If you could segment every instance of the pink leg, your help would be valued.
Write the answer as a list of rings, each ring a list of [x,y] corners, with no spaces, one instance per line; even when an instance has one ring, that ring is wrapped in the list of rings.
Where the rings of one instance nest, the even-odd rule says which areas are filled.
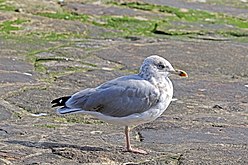
[[[127,151],[130,152],[142,154],[147,154],[147,152],[143,150],[139,149],[132,148],[130,143],[129,128],[128,126],[125,126],[125,131],[126,139],[126,143]]]

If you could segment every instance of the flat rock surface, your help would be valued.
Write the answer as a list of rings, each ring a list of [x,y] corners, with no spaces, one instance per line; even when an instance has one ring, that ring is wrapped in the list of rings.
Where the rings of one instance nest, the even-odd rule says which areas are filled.
[[[239,22],[239,26],[235,26],[238,21],[247,21],[247,2],[241,1],[236,3],[227,0],[195,1],[163,1],[143,0],[138,3],[138,7],[131,6],[133,1],[121,1],[111,2],[87,1],[81,2],[73,0],[65,1],[24,1],[14,0],[12,1],[0,1],[0,117],[0,164],[6,165],[89,164],[95,163],[102,164],[172,164],[176,165],[217,164],[248,164],[248,40],[247,36],[248,25],[244,22]],[[58,116],[51,106],[50,101],[60,96],[66,96],[85,88],[94,87],[104,82],[120,76],[136,73],[144,58],[153,54],[157,54],[169,60],[175,68],[186,70],[189,76],[186,80],[175,76],[170,77],[174,85],[174,100],[164,114],[155,121],[138,126],[132,129],[131,134],[132,145],[148,150],[148,155],[133,154],[125,151],[124,128],[100,121],[90,116],[78,114],[63,116]],[[231,16],[226,21],[220,22],[189,21],[175,16],[179,11],[186,14],[189,9],[210,12],[216,12]],[[166,12],[154,8],[150,10],[152,4],[170,7],[178,8],[177,12]],[[235,23],[229,23],[231,19],[235,19]],[[166,18],[172,18],[172,20],[162,20]]]
[[[248,9],[247,1],[238,0],[236,1],[225,0],[221,1],[203,0],[172,0],[174,1],[168,0],[141,0],[144,2],[157,4],[162,5],[174,6],[175,7],[193,9],[197,9],[215,12],[228,14],[237,16],[242,17],[246,17],[247,19],[247,7]]]

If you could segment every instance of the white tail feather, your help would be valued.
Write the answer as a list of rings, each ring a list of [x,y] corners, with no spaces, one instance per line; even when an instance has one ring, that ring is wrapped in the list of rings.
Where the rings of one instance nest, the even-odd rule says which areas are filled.
[[[57,110],[57,114],[61,115],[66,114],[79,113],[82,112],[80,113],[84,112],[85,112],[85,111],[79,108],[74,108],[72,109],[67,107],[63,107],[58,109]]]

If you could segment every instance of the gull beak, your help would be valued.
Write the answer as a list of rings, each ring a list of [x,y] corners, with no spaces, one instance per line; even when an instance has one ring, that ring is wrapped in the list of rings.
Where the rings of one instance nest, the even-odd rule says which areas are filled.
[[[181,76],[182,77],[186,77],[187,79],[188,75],[185,71],[181,70],[179,70],[175,69],[177,70],[172,70],[171,73],[177,75]]]

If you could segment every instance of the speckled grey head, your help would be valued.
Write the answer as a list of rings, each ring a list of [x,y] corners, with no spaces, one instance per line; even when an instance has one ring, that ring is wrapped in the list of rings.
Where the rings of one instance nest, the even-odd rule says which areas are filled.
[[[144,60],[144,61],[140,69],[140,75],[147,77],[155,77],[168,76],[170,72],[175,72],[175,70],[169,62],[165,59],[164,58],[157,55],[153,55],[148,57]]]

